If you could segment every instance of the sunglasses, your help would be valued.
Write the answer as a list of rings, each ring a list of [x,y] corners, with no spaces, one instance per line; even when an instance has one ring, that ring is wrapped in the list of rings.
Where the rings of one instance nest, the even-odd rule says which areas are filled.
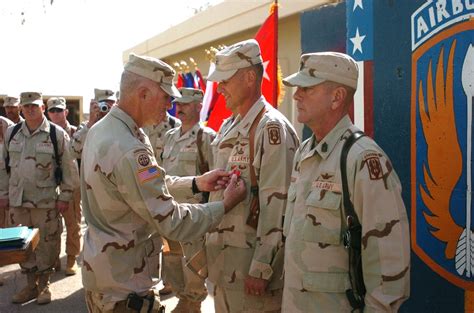
[[[57,108],[52,108],[48,110],[48,112],[55,113],[60,113],[64,111],[63,109]]]

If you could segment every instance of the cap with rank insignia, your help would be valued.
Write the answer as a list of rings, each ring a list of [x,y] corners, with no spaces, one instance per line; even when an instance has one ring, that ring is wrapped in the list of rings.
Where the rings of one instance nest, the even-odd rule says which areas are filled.
[[[23,105],[34,104],[39,106],[44,105],[42,98],[42,93],[38,92],[22,92],[20,95],[20,105]]]
[[[125,64],[124,69],[125,70],[149,79],[158,83],[163,90],[169,95],[173,97],[180,97],[181,95],[176,87],[173,82],[174,77],[176,73],[172,67],[166,63],[158,59],[152,57],[146,56],[141,56],[131,53],[129,57],[129,61]]]
[[[239,42],[231,46],[227,47],[216,53],[215,58],[215,69],[209,73],[208,80],[218,82],[229,79],[240,69],[263,63],[259,45],[257,41],[253,39]]]

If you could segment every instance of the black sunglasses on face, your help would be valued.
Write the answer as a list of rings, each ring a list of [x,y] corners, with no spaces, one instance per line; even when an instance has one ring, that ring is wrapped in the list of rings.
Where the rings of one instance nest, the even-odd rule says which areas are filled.
[[[63,109],[57,108],[52,108],[48,110],[48,112],[55,113],[60,113],[64,111]]]

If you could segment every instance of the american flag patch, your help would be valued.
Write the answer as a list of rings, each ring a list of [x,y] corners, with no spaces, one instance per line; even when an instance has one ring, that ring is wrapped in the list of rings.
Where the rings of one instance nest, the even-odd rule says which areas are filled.
[[[156,166],[152,166],[138,171],[138,178],[140,182],[141,183],[145,182],[159,176],[159,171],[157,167]]]

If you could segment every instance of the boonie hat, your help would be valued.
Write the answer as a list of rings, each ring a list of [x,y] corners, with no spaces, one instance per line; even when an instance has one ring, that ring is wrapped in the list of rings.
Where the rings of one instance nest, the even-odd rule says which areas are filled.
[[[171,102],[176,103],[176,102],[181,103],[202,102],[203,98],[204,95],[202,89],[188,88],[183,87],[178,89],[181,94],[181,97],[176,98]]]
[[[318,53],[314,53],[302,54],[300,62],[300,67],[299,71],[283,79],[283,83],[288,86],[308,87],[317,85],[326,81],[330,81],[342,84],[355,89],[357,88],[358,72],[358,68],[357,64],[353,58],[346,54],[335,52],[322,52]]]
[[[48,99],[47,104],[47,109],[49,110],[53,108],[64,109],[62,110],[66,109],[66,102],[65,98],[61,97],[52,97]]]
[[[166,63],[156,58],[151,57],[147,56],[141,56],[131,53],[129,57],[129,61],[125,64],[124,69],[125,70],[159,83],[161,88],[169,95],[173,97],[180,97],[181,95],[176,87],[173,82],[174,77],[176,73],[172,67]]]
[[[258,42],[253,39],[239,42],[223,49],[216,53],[215,58],[215,67],[209,74],[207,80],[218,82],[231,78],[239,69],[249,67],[263,62]]]
[[[42,93],[38,92],[22,92],[20,95],[20,105],[23,105],[34,104],[39,106],[44,105],[42,98]]]
[[[116,101],[115,96],[113,95],[115,95],[114,91],[107,89],[101,89],[95,88],[94,91],[94,99],[99,102],[107,100]]]
[[[3,107],[18,107],[19,105],[19,99],[17,97],[7,96],[4,99]]]

